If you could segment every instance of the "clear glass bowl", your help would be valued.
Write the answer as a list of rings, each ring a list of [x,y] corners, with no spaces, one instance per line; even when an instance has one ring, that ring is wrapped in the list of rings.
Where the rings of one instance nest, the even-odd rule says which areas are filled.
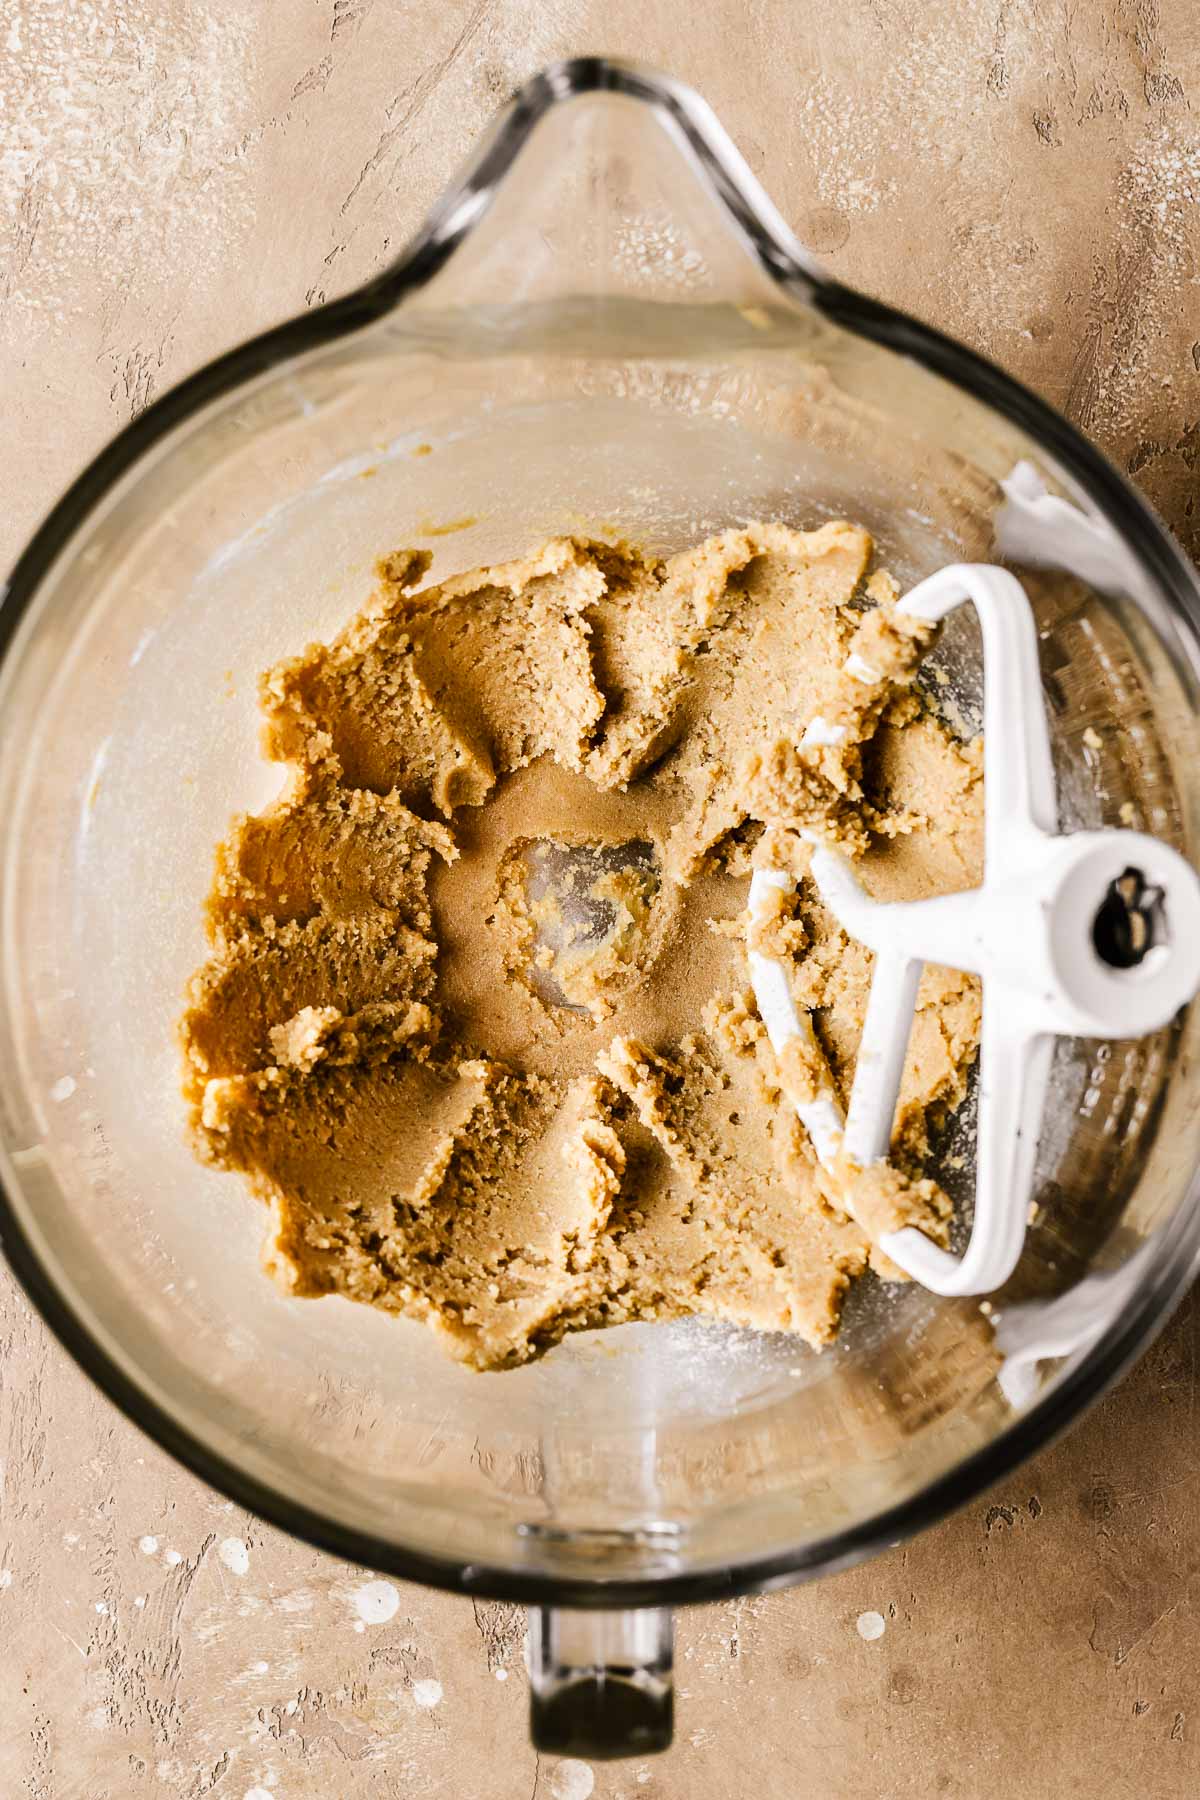
[[[259,1273],[260,1214],[237,1179],[198,1166],[184,1141],[174,1026],[185,978],[202,958],[201,901],[230,813],[268,800],[279,776],[257,756],[254,675],[344,621],[370,587],[372,558],[398,544],[429,543],[438,575],[511,554],[556,531],[616,532],[667,550],[746,517],[862,520],[902,581],[954,560],[993,557],[1002,481],[1022,462],[1086,511],[1105,551],[1080,580],[1047,548],[1021,573],[1036,604],[1065,826],[1134,822],[1194,855],[1200,779],[1196,578],[1138,496],[1058,415],[964,348],[826,278],[798,246],[703,103],[674,82],[593,59],[552,68],[521,91],[401,260],[368,286],[231,352],[150,407],[79,477],[22,556],[0,617],[0,844],[3,848],[3,1016],[0,1022],[1,1235],[17,1274],[66,1345],[120,1407],[205,1479],[281,1526],[367,1565],[449,1588],[595,1614],[538,1612],[532,1644],[539,1741],[589,1751],[661,1744],[669,1730],[669,1631],[662,1615],[606,1616],[766,1587],[845,1564],[936,1519],[1061,1428],[1144,1344],[1185,1288],[1200,1251],[1194,1010],[1151,1039],[1059,1045],[1039,1156],[1036,1225],[997,1311],[864,1280],[852,1295],[839,1344],[817,1357],[790,1340],[691,1322],[579,1335],[522,1370],[482,1377],[451,1364],[423,1329],[338,1300],[288,1302]],[[968,721],[979,702],[978,647],[970,619],[956,617],[939,653],[952,696]],[[589,1681],[605,1661],[627,1679]]]

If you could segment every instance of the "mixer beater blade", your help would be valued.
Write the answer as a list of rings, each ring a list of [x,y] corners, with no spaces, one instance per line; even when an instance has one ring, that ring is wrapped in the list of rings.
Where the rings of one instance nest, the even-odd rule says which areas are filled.
[[[1059,834],[1053,768],[1041,688],[1035,619],[1021,583],[1001,567],[952,564],[916,586],[895,608],[896,616],[932,628],[969,600],[981,624],[984,667],[985,861],[981,887],[915,902],[876,902],[864,892],[845,857],[812,835],[811,877],[842,928],[874,951],[872,985],[846,1114],[831,1083],[794,1100],[820,1162],[848,1188],[855,1173],[886,1162],[922,967],[927,961],[974,973],[983,981],[975,1206],[969,1244],[960,1259],[911,1226],[880,1235],[879,1246],[904,1272],[940,1295],[992,1292],[1012,1274],[1023,1248],[1036,1150],[1055,1035],[1127,1039],[1161,1028],[1200,988],[1200,878],[1177,851],[1140,831],[1108,829]],[[785,963],[755,945],[753,923],[767,918],[794,881],[789,872],[765,867],[752,877],[750,972],[758,1008],[779,1062],[814,1045],[813,1022],[793,1001]],[[800,746],[836,743],[839,727],[811,720]],[[882,682],[879,672],[852,655],[843,672],[866,687]]]

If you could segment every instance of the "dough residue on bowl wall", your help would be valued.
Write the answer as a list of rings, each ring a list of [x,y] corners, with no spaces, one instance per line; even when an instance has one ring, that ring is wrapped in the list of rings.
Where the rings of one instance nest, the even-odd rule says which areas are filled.
[[[932,1130],[962,1099],[980,1028],[979,990],[972,977],[932,967],[924,975],[893,1139],[894,1179],[878,1185],[866,1225],[849,1217],[800,1127],[748,989],[745,919],[747,877],[755,861],[784,859],[798,882],[760,932],[789,961],[797,1004],[813,1010],[820,1046],[844,1095],[851,1077],[870,971],[870,953],[842,933],[806,878],[806,829],[842,845],[873,895],[909,899],[974,885],[982,858],[981,747],[958,742],[911,685],[918,653],[893,628],[894,582],[872,566],[869,535],[842,522],[805,533],[774,523],[729,530],[669,560],[583,539],[554,539],[528,557],[420,589],[429,556],[404,550],[379,562],[377,591],[337,637],[271,669],[261,681],[265,749],[289,768],[285,792],[264,814],[234,820],[206,906],[211,953],[190,984],[181,1030],[192,1135],[202,1157],[243,1174],[271,1209],[264,1263],[291,1295],[341,1295],[425,1320],[458,1358],[483,1369],[518,1364],[575,1328],[703,1313],[824,1343],[835,1335],[842,1292],[873,1258],[873,1239],[903,1219],[944,1239],[948,1204],[921,1172]],[[811,716],[848,718],[839,671],[860,642],[889,670],[886,690],[836,748],[797,749]]]

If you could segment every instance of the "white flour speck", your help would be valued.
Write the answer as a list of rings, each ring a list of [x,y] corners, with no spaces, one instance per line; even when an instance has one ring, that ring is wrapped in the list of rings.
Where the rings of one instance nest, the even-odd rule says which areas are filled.
[[[874,1641],[882,1637],[886,1629],[884,1617],[877,1611],[869,1610],[861,1613],[856,1620],[856,1628],[860,1637],[867,1642]]]
[[[593,1791],[595,1783],[594,1773],[590,1765],[579,1759],[567,1758],[560,1763],[550,1779],[550,1791],[555,1800],[587,1800]]]
[[[260,1674],[268,1672],[269,1668],[269,1663],[264,1660],[259,1660],[250,1665],[253,1673]]]
[[[101,1600],[94,1603],[94,1609],[98,1615],[107,1615],[109,1610],[107,1603]]]
[[[13,1574],[10,1568],[0,1568],[0,1590],[8,1589],[12,1586],[13,1580]]]
[[[172,1567],[177,1566],[182,1563],[183,1559],[182,1554],[176,1550],[172,1549],[165,1552],[164,1561]]]
[[[159,1546],[159,1541],[157,1537],[152,1535],[144,1535],[139,1542],[139,1548],[144,1555],[153,1555],[157,1553]]]
[[[147,1596],[144,1595],[135,1596],[133,1604],[139,1610],[145,1608]]]
[[[508,1677],[508,1671],[504,1668],[497,1668],[494,1672],[494,1676],[497,1681],[502,1682],[507,1681]]]
[[[398,1610],[400,1598],[398,1590],[390,1581],[376,1580],[365,1584],[354,1594],[354,1603],[360,1619],[365,1624],[382,1624],[392,1619]]]
[[[49,1090],[51,1100],[55,1102],[64,1102],[70,1098],[76,1090],[76,1082],[70,1075],[64,1075],[55,1082]]]
[[[239,1576],[246,1574],[249,1568],[249,1551],[243,1540],[236,1538],[227,1538],[219,1545],[219,1556],[225,1567],[232,1573]]]
[[[254,1786],[244,1792],[243,1800],[275,1800],[269,1791],[261,1786]]]
[[[443,1687],[436,1679],[428,1678],[415,1682],[413,1686],[413,1699],[418,1706],[427,1709],[432,1709],[440,1703],[443,1697]]]

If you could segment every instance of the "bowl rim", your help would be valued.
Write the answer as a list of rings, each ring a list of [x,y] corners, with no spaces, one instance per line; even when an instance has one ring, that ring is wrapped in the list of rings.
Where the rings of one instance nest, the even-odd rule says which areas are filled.
[[[350,293],[249,339],[180,382],[124,427],[76,478],[36,530],[0,591],[0,670],[10,653],[24,615],[61,550],[119,481],[170,432],[221,397],[281,364],[374,324],[427,284],[481,220],[509,169],[551,109],[599,91],[622,95],[648,106],[690,154],[696,173],[725,211],[765,275],[786,294],[857,336],[898,352],[987,404],[1042,445],[1124,533],[1200,647],[1200,587],[1188,563],[1140,495],[1099,450],[1058,412],[990,361],[922,322],[857,292],[824,273],[783,221],[705,102],[684,84],[633,63],[590,56],[553,64],[527,82],[500,113],[406,249],[380,274]],[[546,1605],[603,1608],[699,1603],[765,1590],[844,1568],[910,1536],[968,1502],[1066,1429],[1119,1378],[1167,1321],[1200,1267],[1200,1174],[1194,1169],[1186,1196],[1160,1235],[1156,1256],[1108,1332],[1015,1421],[915,1494],[825,1539],[727,1566],[615,1579],[587,1578],[521,1567],[469,1562],[403,1546],[327,1517],[251,1476],[176,1421],[94,1337],[40,1256],[0,1182],[0,1246],[25,1293],[70,1356],[125,1416],[207,1484],[292,1535],[358,1564],[449,1592]]]

